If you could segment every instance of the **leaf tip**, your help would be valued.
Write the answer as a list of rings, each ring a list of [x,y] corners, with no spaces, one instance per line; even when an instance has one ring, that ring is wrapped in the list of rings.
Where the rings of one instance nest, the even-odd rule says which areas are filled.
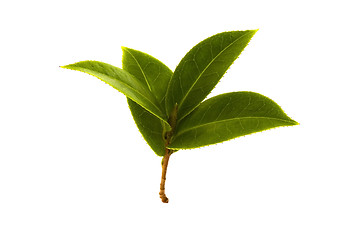
[[[252,37],[259,31],[259,27],[258,29],[250,30],[248,31],[251,32]]]
[[[289,124],[290,122],[289,126],[301,125],[298,123],[298,122],[290,118],[289,119]]]
[[[121,46],[121,48],[124,55],[125,52],[129,52],[131,49],[127,47],[123,46]]]
[[[292,120],[295,126],[296,125],[300,125],[300,123],[294,120]]]
[[[70,65],[62,65],[64,66],[59,66],[60,68],[69,69],[70,69]]]

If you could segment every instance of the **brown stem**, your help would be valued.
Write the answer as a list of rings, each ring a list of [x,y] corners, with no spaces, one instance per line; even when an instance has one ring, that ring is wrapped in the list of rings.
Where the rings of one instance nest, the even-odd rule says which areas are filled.
[[[166,175],[168,163],[170,156],[172,153],[172,151],[167,148],[166,147],[166,152],[162,160],[162,174],[160,186],[160,193],[159,191],[160,199],[161,197],[163,203],[168,203],[168,199],[166,196],[165,191],[165,187]]]
[[[168,198],[166,197],[165,190],[165,185],[167,168],[170,156],[173,152],[174,151],[167,148],[169,144],[175,128],[176,124],[178,107],[178,104],[176,103],[169,117],[168,122],[171,128],[171,130],[165,133],[164,137],[165,143],[165,154],[162,160],[162,174],[160,186],[160,190],[159,194],[161,199],[163,203],[168,203]]]

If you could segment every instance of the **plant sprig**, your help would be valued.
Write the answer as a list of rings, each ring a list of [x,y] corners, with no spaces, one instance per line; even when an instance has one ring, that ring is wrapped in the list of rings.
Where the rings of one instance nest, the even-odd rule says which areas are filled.
[[[83,61],[61,67],[87,73],[96,77],[123,93],[127,98],[128,104],[136,124],[147,143],[158,156],[162,156],[162,175],[159,195],[163,202],[167,204],[168,200],[165,194],[165,180],[169,157],[175,152],[182,149],[191,149],[218,143],[249,134],[277,127],[297,125],[298,123],[287,116],[281,108],[272,100],[260,94],[251,92],[232,92],[223,94],[204,100],[247,45],[257,30],[249,30],[245,31],[235,31],[219,33],[204,40],[191,49],[180,62],[173,73],[167,66],[152,56],[130,48],[122,47],[123,53],[123,69],[104,63],[96,61]]]

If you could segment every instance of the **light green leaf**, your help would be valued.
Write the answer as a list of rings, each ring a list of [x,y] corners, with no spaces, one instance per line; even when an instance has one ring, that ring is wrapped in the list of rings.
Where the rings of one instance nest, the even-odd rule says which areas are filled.
[[[177,102],[178,105],[178,120],[181,120],[200,104],[217,84],[226,71],[247,45],[250,40],[257,30],[248,30],[246,31],[235,31],[220,33],[206,39],[198,44],[189,51],[181,61],[177,67],[170,82],[166,98],[166,108],[168,115]]]
[[[142,82],[127,72],[121,69],[108,64],[96,61],[84,61],[64,66],[62,68],[70,69],[79,71],[90,74],[98,78],[116,89],[121,92],[134,101],[146,109],[158,118],[166,122],[167,118],[165,112],[164,112],[154,96],[146,87],[144,87]]]
[[[156,97],[158,101],[164,108],[165,95],[169,81],[173,73],[170,69],[161,62],[150,55],[128,48],[122,47],[123,51],[123,69],[130,73],[138,79],[142,81]],[[141,133],[148,144],[157,155],[162,156],[165,154],[165,141],[164,139],[165,131],[171,129],[165,129],[166,126],[157,118],[142,107],[137,104],[133,101],[128,99],[128,104],[133,116],[133,118]]]
[[[176,132],[169,146],[172,149],[187,149],[200,147],[221,142],[241,136],[281,126],[286,126],[297,125],[298,123],[287,116],[279,106],[272,100],[260,94],[251,92],[232,92],[230,93],[222,94],[207,100],[202,103],[177,126]]]

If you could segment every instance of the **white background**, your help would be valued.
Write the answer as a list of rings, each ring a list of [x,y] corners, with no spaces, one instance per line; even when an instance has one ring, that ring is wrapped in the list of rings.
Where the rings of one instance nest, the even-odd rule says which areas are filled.
[[[77,239],[251,239],[348,239],[361,239],[361,216],[360,93],[361,19],[357,1],[145,1],[5,1],[0,7],[0,227],[0,240],[21,239]],[[205,38],[222,31],[259,29],[256,35],[210,96],[230,91],[252,91],[261,93],[275,100],[289,116],[299,122],[299,126],[280,128],[239,138],[225,143],[194,150],[180,151],[171,156],[167,175],[166,192],[171,201],[163,205],[158,195],[161,172],[161,159],[154,154],[142,138],[133,121],[123,95],[94,77],[81,73],[59,68],[59,66],[83,60],[98,60],[121,67],[121,45],[152,54],[173,69],[189,49]]]

